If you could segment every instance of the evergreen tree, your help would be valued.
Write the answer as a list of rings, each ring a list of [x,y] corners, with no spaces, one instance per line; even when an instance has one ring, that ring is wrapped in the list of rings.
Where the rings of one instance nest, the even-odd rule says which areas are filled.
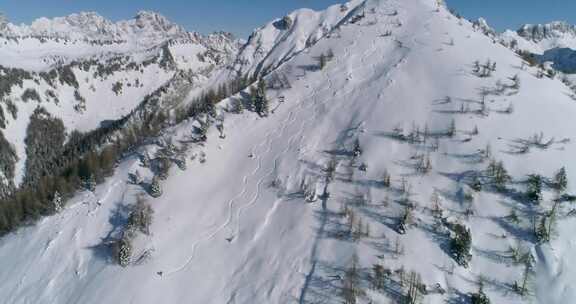
[[[563,167],[555,174],[554,179],[554,185],[557,191],[562,192],[564,192],[567,188],[567,184],[568,184],[566,171],[565,167]]]
[[[361,155],[362,153],[362,151],[359,139],[357,137],[354,143],[353,152],[354,157],[357,157]]]
[[[132,246],[130,241],[128,237],[124,237],[118,241],[117,246],[117,258],[119,265],[123,267],[127,267],[130,264],[132,252]]]
[[[59,192],[57,191],[55,191],[55,192],[52,199],[52,208],[54,212],[54,213],[58,213],[62,211],[62,198]]]
[[[450,246],[451,253],[458,264],[464,267],[467,267],[471,257],[470,251],[472,242],[470,230],[464,226],[460,224],[453,224],[453,231],[454,233],[451,239]]]
[[[269,107],[269,103],[268,99],[266,95],[266,82],[261,78],[258,83],[256,88],[251,88],[251,97],[254,111],[262,117],[268,116]]]
[[[507,183],[511,181],[511,177],[508,174],[504,166],[503,162],[499,162],[492,160],[489,165],[487,170],[487,174],[491,177],[493,185],[496,189],[503,192],[506,188]]]
[[[387,172],[389,171],[385,171],[383,174],[382,180],[382,184],[385,188],[389,188],[391,185],[391,175]]]
[[[526,196],[529,201],[535,204],[539,204],[541,202],[542,198],[542,179],[540,175],[530,175],[528,178],[527,185],[528,187],[526,192]]]
[[[162,190],[158,179],[155,175],[155,178],[154,176],[150,185],[150,195],[153,197],[157,198],[161,196],[162,194]]]
[[[543,243],[549,241],[549,235],[548,226],[546,221],[547,219],[545,215],[541,219],[539,224],[536,230],[536,235],[535,235],[538,242]]]
[[[454,119],[452,119],[448,129],[446,133],[449,137],[453,137],[455,135],[456,131],[456,123]]]
[[[325,67],[327,62],[326,55],[322,54],[321,54],[319,58],[319,64],[320,70],[323,70]]]
[[[89,191],[94,192],[96,187],[96,179],[94,175],[95,174],[91,174],[85,179],[84,183],[85,189]]]
[[[489,299],[483,291],[483,287],[482,284],[481,284],[478,292],[476,293],[471,294],[470,298],[471,304],[490,304],[490,300]]]

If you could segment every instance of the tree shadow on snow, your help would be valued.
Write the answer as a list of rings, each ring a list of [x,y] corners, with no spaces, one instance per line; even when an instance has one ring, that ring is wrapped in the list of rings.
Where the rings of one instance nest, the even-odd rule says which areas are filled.
[[[116,204],[116,208],[112,210],[108,221],[111,227],[107,234],[101,240],[99,244],[92,246],[88,247],[89,250],[91,250],[95,258],[105,261],[106,263],[113,264],[114,262],[114,258],[112,254],[112,246],[116,240],[120,237],[124,226],[126,225],[130,211],[130,206],[120,203]]]

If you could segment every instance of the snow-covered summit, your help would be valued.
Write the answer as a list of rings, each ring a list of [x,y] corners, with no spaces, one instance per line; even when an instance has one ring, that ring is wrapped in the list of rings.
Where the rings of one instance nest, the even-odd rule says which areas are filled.
[[[545,24],[526,24],[516,31],[507,31],[502,34],[502,38],[509,41],[514,40],[518,41],[518,46],[529,51],[541,54],[547,50],[555,48],[567,48],[576,49],[576,26],[563,21],[556,21]]]
[[[474,26],[488,36],[493,37],[496,35],[496,31],[490,26],[485,18],[480,17],[474,22],[473,23]]]
[[[365,12],[366,1],[354,0],[344,4],[332,6],[322,11],[316,11],[309,9],[299,9],[281,18],[277,18],[264,26],[255,30],[250,36],[247,42],[240,51],[234,66],[236,72],[251,74],[265,73],[275,68],[315,43],[319,40],[332,34],[337,35],[338,26],[347,22],[352,18]]]

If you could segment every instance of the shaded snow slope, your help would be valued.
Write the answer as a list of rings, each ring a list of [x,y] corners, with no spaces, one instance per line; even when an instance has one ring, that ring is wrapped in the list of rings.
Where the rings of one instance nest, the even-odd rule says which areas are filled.
[[[525,175],[535,173],[550,176],[563,165],[567,168],[570,191],[576,189],[575,147],[573,141],[572,119],[576,114],[576,104],[567,96],[568,90],[559,80],[535,78],[536,69],[521,70],[521,58],[442,9],[436,10],[436,1],[370,1],[351,15],[339,26],[338,35],[322,38],[273,70],[270,76],[285,75],[292,88],[267,90],[273,112],[266,119],[246,110],[241,114],[225,113],[224,140],[211,128],[206,145],[193,145],[186,157],[195,159],[184,172],[175,168],[162,186],[164,195],[157,199],[147,198],[155,212],[151,236],[138,241],[132,265],[124,269],[113,264],[105,241],[115,237],[125,221],[125,206],[133,203],[143,189],[126,183],[128,174],[139,170],[147,183],[152,176],[135,157],[123,160],[113,176],[94,193],[81,193],[71,200],[62,213],[0,239],[0,259],[5,262],[0,277],[0,298],[9,303],[292,303],[340,303],[340,279],[356,254],[364,277],[376,262],[392,270],[403,269],[417,271],[430,289],[438,283],[447,293],[431,293],[423,298],[423,303],[466,303],[466,293],[476,291],[481,276],[492,303],[570,303],[574,296],[574,246],[570,236],[576,225],[576,219],[567,215],[572,206],[562,205],[552,243],[537,246],[531,233],[530,216],[550,209],[552,193],[547,189],[541,206],[526,205],[512,190],[523,191]],[[471,227],[473,255],[469,268],[459,267],[447,252],[447,235],[432,217],[430,197],[436,190],[445,216]],[[466,184],[469,175],[487,168],[479,152],[489,144],[494,158],[503,161],[514,180],[507,195],[491,191],[472,192]],[[535,260],[529,294],[522,298],[513,291],[513,282],[522,278],[523,267],[513,263],[508,250],[512,245],[532,254]],[[395,273],[387,290],[373,291],[363,279],[360,285],[367,292],[357,303],[393,303],[403,291]],[[346,236],[347,218],[341,215],[344,205],[354,211],[356,218],[370,225],[370,236],[355,241]],[[438,136],[438,151],[431,149],[432,140],[410,144],[394,137],[393,129],[408,133],[414,124]],[[414,223],[403,236],[393,230],[407,203],[399,190],[403,180],[410,185],[408,202],[414,205]],[[540,133],[555,139],[547,149],[532,148],[525,154],[513,152],[515,141]],[[191,120],[164,132],[176,143],[186,142],[195,123]],[[472,73],[474,61],[498,63],[492,77],[480,78]],[[303,181],[321,194],[325,188],[330,194],[308,204],[300,191]],[[422,156],[431,158],[432,171],[424,176],[415,172],[414,160]],[[338,162],[333,182],[325,184],[325,169],[330,159]],[[319,55],[332,50],[334,56],[322,71],[317,68]],[[393,188],[383,188],[379,182],[385,169],[391,173]],[[353,162],[351,150],[357,138],[364,152]],[[277,54],[290,54],[292,45],[277,43]],[[323,20],[338,20],[341,12],[331,8]],[[455,137],[442,136],[453,119],[456,127]],[[513,224],[507,219],[512,209],[520,216],[520,224]],[[521,80],[519,90],[509,88],[514,74]],[[473,193],[473,201],[463,200],[463,193]],[[481,92],[485,92],[485,109],[481,112]],[[198,162],[204,152],[207,162]],[[359,170],[362,163],[366,164],[366,172]],[[221,104],[233,103],[237,96]],[[148,146],[151,153],[158,147]]]

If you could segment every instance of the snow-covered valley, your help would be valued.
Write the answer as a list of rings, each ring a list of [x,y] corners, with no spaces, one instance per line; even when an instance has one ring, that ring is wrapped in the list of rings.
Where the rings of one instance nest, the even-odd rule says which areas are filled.
[[[572,303],[576,297],[575,243],[570,233],[576,229],[576,210],[569,191],[576,191],[576,170],[573,119],[576,109],[571,90],[559,79],[541,76],[538,67],[525,64],[520,56],[432,0],[354,0],[319,13],[301,9],[283,20],[292,30],[278,28],[278,20],[257,30],[229,66],[218,64],[195,85],[182,104],[190,103],[200,88],[234,78],[236,72],[265,72],[268,115],[259,115],[252,110],[250,88],[217,103],[215,116],[198,115],[166,128],[158,139],[121,158],[112,175],[93,191],[80,191],[64,205],[62,211],[0,238],[0,303],[189,303],[243,304],[265,303],[471,303],[472,293],[485,294],[492,303]],[[127,267],[119,266],[110,244],[122,236],[134,206],[140,199],[154,210],[149,232],[135,235]],[[166,179],[158,182],[154,170],[144,164],[142,155],[156,156],[169,148],[183,151],[187,165],[172,166]],[[469,257],[456,258],[454,250],[459,224],[470,231]],[[24,140],[25,128],[9,122],[4,134],[12,142]],[[567,186],[561,190],[554,175],[565,167]],[[150,93],[134,89],[129,98],[134,104]],[[195,139],[195,131],[211,123],[204,141]],[[536,201],[530,195],[536,174],[541,195]],[[96,110],[111,115],[112,105],[93,104]],[[88,122],[81,117],[65,119],[67,126]],[[64,118],[67,112],[50,105],[49,111]],[[173,75],[150,77],[160,85]],[[150,195],[155,182],[161,187],[161,195]],[[109,102],[114,93],[97,97]],[[184,47],[182,54],[196,53]],[[101,122],[96,118],[87,130]],[[136,174],[140,182],[130,182]]]

